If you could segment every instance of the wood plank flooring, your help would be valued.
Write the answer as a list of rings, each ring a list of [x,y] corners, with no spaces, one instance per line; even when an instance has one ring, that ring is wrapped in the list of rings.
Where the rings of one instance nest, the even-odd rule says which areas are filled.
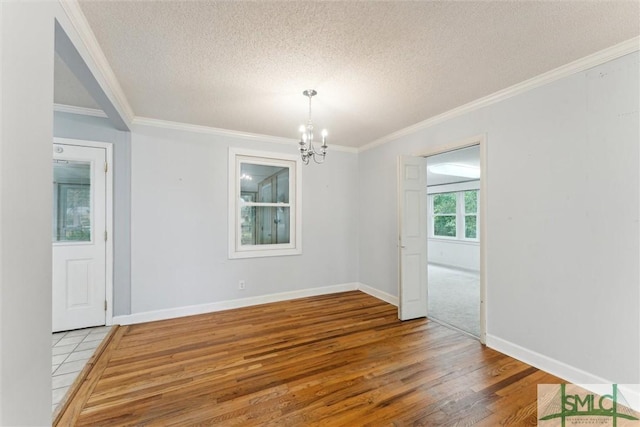
[[[121,327],[116,331],[59,420],[58,425],[96,426],[153,425],[229,425],[339,426],[472,425],[484,426],[511,425],[536,425],[537,383],[561,383],[560,379],[483,346],[472,338],[427,319],[399,322],[395,307],[363,293],[355,291],[263,305],[183,318]]]

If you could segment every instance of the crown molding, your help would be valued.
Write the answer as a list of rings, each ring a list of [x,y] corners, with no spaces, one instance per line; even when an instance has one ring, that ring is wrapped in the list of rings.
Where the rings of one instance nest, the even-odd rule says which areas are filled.
[[[77,0],[59,0],[61,6],[79,37],[95,66],[103,83],[102,89],[118,111],[122,114],[125,121],[130,124],[135,116],[133,110],[128,101],[91,28]]]
[[[581,72],[631,53],[640,50],[640,37],[636,37],[592,54],[509,87],[432,117],[423,121],[392,133],[360,147],[357,152],[362,152],[377,147],[435,125],[470,112],[496,103],[576,73]]]
[[[60,104],[54,103],[53,108],[54,111],[59,112],[75,114],[89,116],[99,117],[103,118],[107,118],[107,115],[101,110],[92,108],[80,107],[70,105]]]
[[[247,139],[261,142],[265,142],[290,145],[298,145],[298,140],[294,139],[261,134],[238,131],[212,127],[150,118],[135,116],[132,122],[132,126],[145,126],[175,130],[200,133],[213,135]],[[358,149],[354,147],[350,147],[335,145],[329,145],[330,150],[334,150],[340,152],[357,153]]]
[[[335,145],[330,146],[333,150],[352,153],[360,153],[406,136],[467,113],[493,104],[565,77],[588,69],[636,51],[640,50],[640,37],[635,37],[527,80],[473,101],[382,137],[358,148]],[[122,89],[82,11],[77,0],[58,0],[85,47],[105,84],[103,89],[119,111],[123,113],[125,121],[134,125],[141,125],[243,138],[290,145],[298,140],[293,139],[250,133],[190,124],[138,117],[134,113]],[[65,110],[77,114],[96,115],[92,112],[81,112],[74,107],[74,111]]]

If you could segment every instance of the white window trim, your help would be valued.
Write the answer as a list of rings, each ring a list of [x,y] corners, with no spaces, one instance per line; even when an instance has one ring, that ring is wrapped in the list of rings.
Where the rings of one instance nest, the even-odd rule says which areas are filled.
[[[302,251],[302,170],[299,156],[293,155],[229,147],[228,201],[228,253],[229,259],[236,259],[279,256],[301,255]],[[256,245],[241,245],[238,220],[240,215],[240,182],[238,173],[240,172],[240,163],[245,161],[250,158],[251,163],[268,165],[279,164],[288,167],[288,163],[294,162],[289,180],[289,201],[291,216],[290,243],[286,244]]]

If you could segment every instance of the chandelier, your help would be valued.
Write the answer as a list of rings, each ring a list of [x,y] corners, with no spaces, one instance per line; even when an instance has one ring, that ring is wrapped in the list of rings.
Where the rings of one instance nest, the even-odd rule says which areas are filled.
[[[300,148],[299,148],[302,160],[305,165],[309,163],[310,159],[313,159],[315,163],[322,164],[325,158],[327,149],[326,138],[328,134],[325,128],[321,131],[322,143],[318,152],[313,145],[314,141],[313,140],[314,136],[313,132],[314,128],[311,117],[311,103],[312,97],[318,93],[312,89],[303,91],[303,95],[309,98],[309,118],[307,124],[300,126],[301,138],[299,144]]]

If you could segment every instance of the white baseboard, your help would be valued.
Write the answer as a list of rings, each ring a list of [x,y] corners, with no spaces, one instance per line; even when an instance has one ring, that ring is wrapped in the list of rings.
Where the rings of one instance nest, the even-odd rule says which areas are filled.
[[[152,321],[163,320],[187,316],[214,312],[268,303],[320,295],[351,291],[358,289],[359,283],[354,282],[323,287],[313,288],[296,291],[285,292],[218,302],[187,306],[144,312],[118,316],[113,316],[113,324],[128,325]]]
[[[398,297],[392,295],[362,283],[357,283],[357,289],[374,297],[393,305],[397,307],[398,305]]]
[[[361,291],[381,300],[396,306],[398,305],[398,298],[385,292],[379,290],[365,284],[357,282],[347,283],[323,287],[311,288],[302,290],[278,293],[225,301],[157,310],[118,316],[113,316],[113,324],[128,325],[146,322],[169,319],[226,310],[274,302],[284,301],[294,299],[357,290]]]
[[[567,364],[492,335],[487,334],[486,339],[486,345],[491,348],[565,380],[571,383],[579,385],[592,392],[600,393],[601,391],[597,385],[606,384],[614,384],[612,382]],[[619,384],[619,389],[633,410],[640,411],[640,386],[632,384]]]

